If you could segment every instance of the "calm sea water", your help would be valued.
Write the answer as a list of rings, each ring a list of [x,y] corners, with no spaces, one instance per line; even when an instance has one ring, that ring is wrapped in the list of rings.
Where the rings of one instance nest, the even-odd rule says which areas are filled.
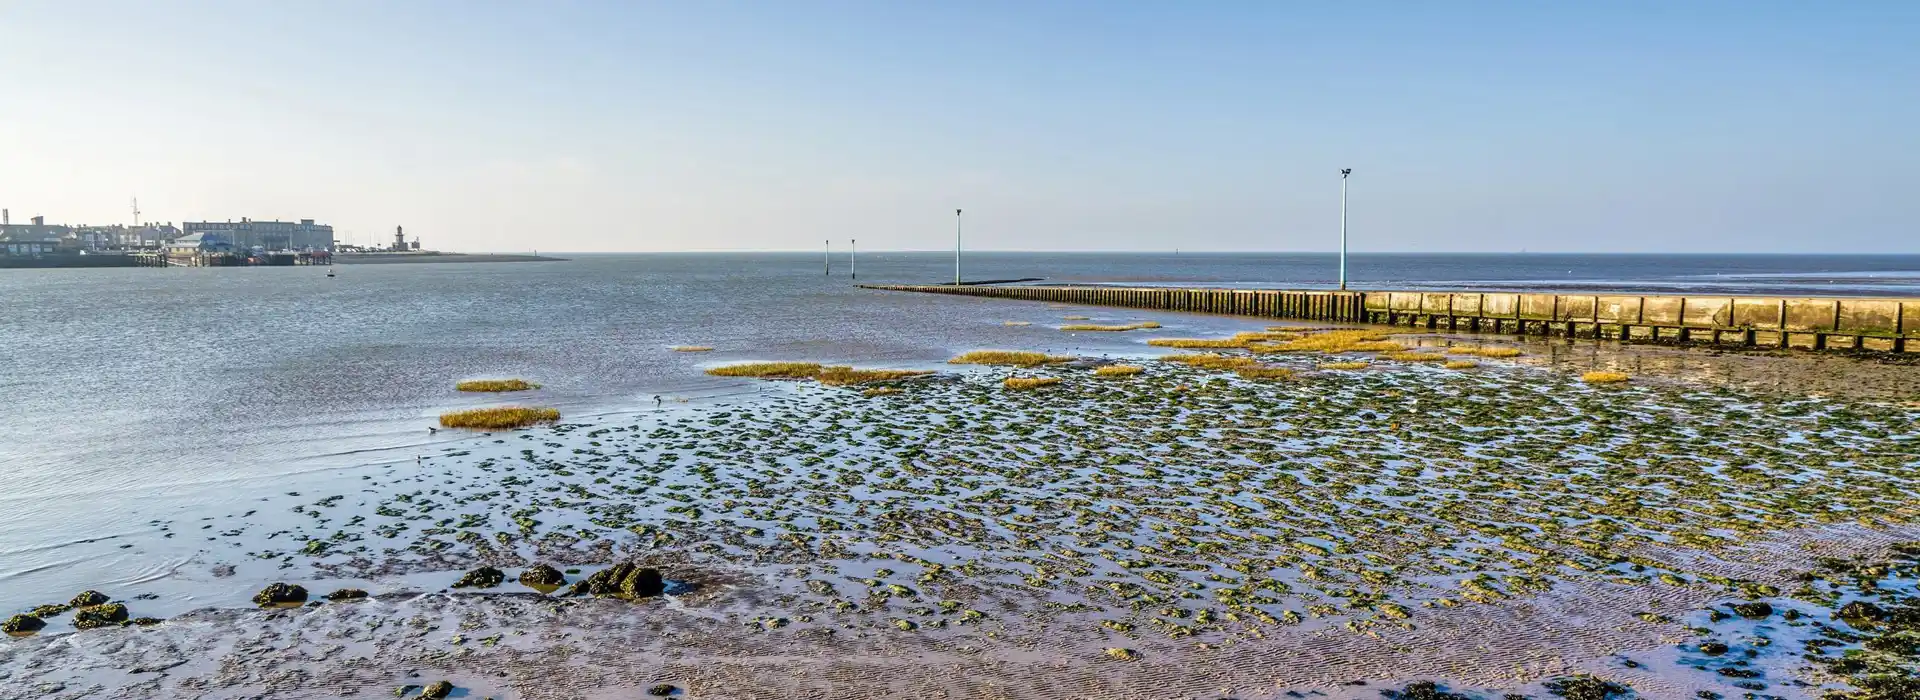
[[[1038,304],[853,289],[841,254],[827,277],[819,255],[791,254],[585,255],[554,263],[341,266],[330,280],[322,268],[0,270],[0,611],[64,598],[83,587],[135,587],[205,561],[204,539],[176,529],[168,538],[157,524],[234,513],[290,482],[360,465],[405,461],[460,437],[426,431],[438,412],[492,401],[451,390],[459,378],[526,377],[545,385],[527,400],[558,406],[570,419],[651,407],[653,395],[707,402],[750,399],[756,385],[704,376],[702,365],[754,359],[802,359],[884,366],[929,365],[967,348],[1010,347],[1102,353],[1135,352],[1141,339],[1114,334],[1064,334],[1052,328],[1063,312]],[[1812,294],[1920,295],[1920,256],[1743,256],[1363,255],[1350,261],[1356,287],[1576,288]],[[968,279],[1041,277],[1061,283],[1322,287],[1332,284],[1331,255],[1158,254],[973,254],[966,259]],[[952,279],[950,255],[863,254],[858,262],[861,282],[934,282]],[[1241,329],[1246,321],[1120,310],[1091,310],[1095,319],[1160,319],[1175,335]],[[667,345],[715,345],[714,353],[673,353]]]

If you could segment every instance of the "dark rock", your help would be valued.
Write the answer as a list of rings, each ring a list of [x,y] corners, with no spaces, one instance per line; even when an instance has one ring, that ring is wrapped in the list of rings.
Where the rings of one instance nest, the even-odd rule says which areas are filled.
[[[96,591],[91,590],[87,590],[75,596],[68,604],[69,608],[75,609],[100,605],[109,602],[110,598]]]
[[[566,594],[572,596],[589,594],[599,596],[620,596],[634,598],[657,596],[664,592],[664,581],[657,569],[639,567],[631,563],[622,563],[599,571],[575,583]]]
[[[161,618],[145,617],[131,619],[130,624],[138,626],[151,626],[160,624],[165,621]]]
[[[1729,649],[1728,645],[1715,641],[1708,641],[1700,644],[1698,648],[1700,652],[1712,656],[1718,656],[1726,653]]]
[[[1626,686],[1588,675],[1579,675],[1557,678],[1549,681],[1544,685],[1550,693],[1568,700],[1608,700],[1627,697],[1632,691]]]
[[[308,597],[307,591],[300,585],[279,582],[268,585],[253,597],[253,602],[261,606],[304,603]]]
[[[548,587],[565,585],[566,581],[564,574],[552,567],[542,563],[525,569],[520,575],[518,579],[521,584],[531,587]]]
[[[0,625],[0,631],[8,633],[25,633],[37,631],[45,627],[45,622],[39,617],[29,614],[16,614]]]
[[[1730,604],[1729,608],[1742,617],[1750,619],[1764,619],[1773,615],[1774,609],[1769,603],[1762,601],[1753,601],[1755,602],[1736,603]]]
[[[124,605],[116,603],[109,603],[76,609],[74,613],[74,628],[83,630],[109,626],[118,626],[128,620],[128,613]]]
[[[641,568],[636,571],[621,584],[623,592],[636,597],[649,597],[664,594],[664,581],[659,571],[652,568]]]
[[[499,585],[505,578],[505,574],[498,569],[488,566],[483,566],[469,571],[453,584],[453,588],[491,588]]]
[[[422,692],[420,697],[429,700],[443,700],[449,697],[454,689],[454,687],[450,682],[442,680],[428,685]]]
[[[1410,684],[1398,691],[1390,690],[1381,691],[1382,696],[1391,700],[1473,700],[1469,696],[1446,692],[1440,689],[1436,683],[1428,681],[1418,681]]]
[[[364,599],[368,597],[368,593],[362,589],[344,588],[329,593],[324,597],[330,601],[340,601],[360,599]]]
[[[1855,620],[1877,622],[1886,619],[1887,615],[1885,610],[1870,602],[1860,601],[1852,601],[1839,608],[1835,616],[1844,620]]]
[[[668,684],[656,684],[647,690],[648,695],[656,697],[665,697],[670,696],[678,690],[675,686]]]

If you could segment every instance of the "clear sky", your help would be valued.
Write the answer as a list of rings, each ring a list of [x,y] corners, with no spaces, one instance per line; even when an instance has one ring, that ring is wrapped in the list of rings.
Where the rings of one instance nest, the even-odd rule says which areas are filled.
[[[0,207],[65,223],[129,222],[135,194],[149,219],[320,218],[360,241],[386,235],[399,223],[438,249],[587,251],[809,249],[858,237],[864,250],[950,247],[954,207],[965,207],[969,248],[1016,250],[1331,250],[1338,236],[1339,167],[1354,168],[1351,224],[1356,251],[1920,252],[1920,1],[1712,0],[1353,2],[716,1],[638,2],[0,0]]]

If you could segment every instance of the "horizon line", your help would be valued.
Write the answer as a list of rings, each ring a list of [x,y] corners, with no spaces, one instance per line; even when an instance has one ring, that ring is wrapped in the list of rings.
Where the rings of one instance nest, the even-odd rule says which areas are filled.
[[[1500,255],[1504,256],[1537,255],[1627,256],[1638,255],[1661,255],[1735,258],[1742,257],[1791,256],[1856,257],[1920,256],[1920,252],[1703,252],[1696,251],[1640,252],[1612,251],[1378,251],[1350,252],[1348,256],[1369,255]],[[963,251],[963,254],[1114,254],[1137,255],[1322,255],[1338,257],[1339,251],[1297,250],[1181,250],[1163,249],[1135,250],[1050,250],[983,249]],[[739,254],[789,254],[822,255],[823,249],[702,249],[698,250],[611,250],[589,251],[549,250],[538,254],[544,255]],[[861,249],[857,254],[952,254],[952,249]],[[535,254],[535,250],[504,250],[470,251],[441,250],[436,252],[466,254]],[[848,254],[848,250],[836,248],[832,254],[837,257]]]

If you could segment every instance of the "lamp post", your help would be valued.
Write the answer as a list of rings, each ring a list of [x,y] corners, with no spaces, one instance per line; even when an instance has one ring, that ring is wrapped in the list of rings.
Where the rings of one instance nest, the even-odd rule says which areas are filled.
[[[961,218],[962,210],[956,207],[956,236],[955,259],[955,269],[954,286],[961,286]]]
[[[856,265],[857,247],[857,239],[850,239],[849,266],[850,274],[850,278],[857,280],[857,269]]]
[[[830,239],[825,241],[825,248],[823,252],[823,263],[825,270],[825,274],[830,277],[831,273],[830,254]]]
[[[1339,289],[1343,291],[1347,289],[1347,250],[1348,246],[1347,225],[1347,181],[1352,170],[1348,168],[1340,171],[1342,181],[1341,192],[1340,245],[1339,268]]]

